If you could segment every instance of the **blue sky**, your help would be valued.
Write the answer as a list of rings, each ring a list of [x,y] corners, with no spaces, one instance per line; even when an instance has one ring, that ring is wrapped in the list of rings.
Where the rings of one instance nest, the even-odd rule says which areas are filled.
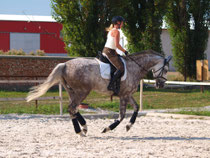
[[[0,0],[0,14],[10,14],[25,15],[23,14],[32,15],[39,15],[50,16],[51,14],[51,1],[49,0]]]

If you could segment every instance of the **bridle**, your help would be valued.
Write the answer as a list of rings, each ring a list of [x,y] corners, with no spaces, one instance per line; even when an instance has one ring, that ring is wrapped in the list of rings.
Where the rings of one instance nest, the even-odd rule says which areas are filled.
[[[156,73],[156,72],[160,71],[159,74],[155,77],[153,78],[156,79],[162,79],[166,81],[168,80],[164,77],[163,78],[163,74],[165,66],[169,64],[169,60],[168,62],[167,59],[164,59],[164,63],[162,67],[161,67],[157,70],[152,73]],[[130,59],[141,68],[148,73],[150,71],[147,70],[138,63],[132,58],[128,56],[126,56]]]
[[[161,67],[157,70],[152,73],[156,73],[156,72],[160,71],[158,75],[155,77],[153,78],[156,79],[162,79],[166,81],[168,80],[164,77],[163,78],[163,74],[165,66],[169,64],[169,60],[168,62],[167,59],[164,59],[164,63],[162,67]]]

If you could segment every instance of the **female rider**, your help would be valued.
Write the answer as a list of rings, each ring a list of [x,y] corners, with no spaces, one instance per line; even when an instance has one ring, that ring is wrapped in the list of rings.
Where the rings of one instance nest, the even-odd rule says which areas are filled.
[[[115,95],[119,93],[119,87],[114,86],[115,82],[120,78],[124,72],[124,67],[123,63],[119,57],[119,56],[116,51],[116,49],[118,49],[125,53],[126,56],[129,53],[119,44],[120,38],[120,33],[118,29],[121,29],[123,26],[124,18],[120,16],[116,16],[112,18],[112,23],[110,26],[107,30],[108,31],[107,40],[104,48],[102,52],[102,53],[112,64],[117,69],[114,74],[110,81],[110,82],[107,88],[110,90],[114,91]]]

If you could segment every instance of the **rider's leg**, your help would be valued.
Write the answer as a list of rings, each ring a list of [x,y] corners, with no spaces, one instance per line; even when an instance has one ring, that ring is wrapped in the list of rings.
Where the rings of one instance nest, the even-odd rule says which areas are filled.
[[[123,63],[115,51],[116,50],[111,50],[106,48],[105,50],[104,48],[103,55],[105,55],[110,62],[115,66],[117,70],[116,71],[111,79],[109,84],[107,88],[109,89],[107,90],[112,90],[116,93],[120,92],[119,91],[119,89],[116,89],[115,85],[114,87],[114,83],[118,80],[117,79],[121,77],[124,72],[124,67]]]
[[[113,87],[112,86],[119,77],[121,77],[122,72],[120,70],[116,70],[113,76],[110,80],[110,82],[108,86],[108,90],[112,90]]]

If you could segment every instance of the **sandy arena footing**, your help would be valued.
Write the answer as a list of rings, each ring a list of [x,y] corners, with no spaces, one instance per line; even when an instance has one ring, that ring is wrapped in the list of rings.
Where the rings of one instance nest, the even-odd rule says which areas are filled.
[[[109,126],[115,119],[87,119],[88,130],[87,137],[82,138],[78,137],[75,133],[70,119],[66,117],[47,117],[41,116],[37,117],[28,115],[26,116],[18,115],[0,116],[0,158],[11,157],[11,158],[36,157],[36,158],[43,157],[43,158],[50,157],[68,158],[75,157],[82,157],[121,158],[135,158],[140,157],[145,158],[152,157],[179,158],[200,157],[205,158],[210,157],[210,120],[204,119],[189,119],[154,116],[146,116],[138,117],[135,124],[128,133],[125,127],[129,121],[128,117],[114,130],[104,134],[101,133],[104,127]]]

